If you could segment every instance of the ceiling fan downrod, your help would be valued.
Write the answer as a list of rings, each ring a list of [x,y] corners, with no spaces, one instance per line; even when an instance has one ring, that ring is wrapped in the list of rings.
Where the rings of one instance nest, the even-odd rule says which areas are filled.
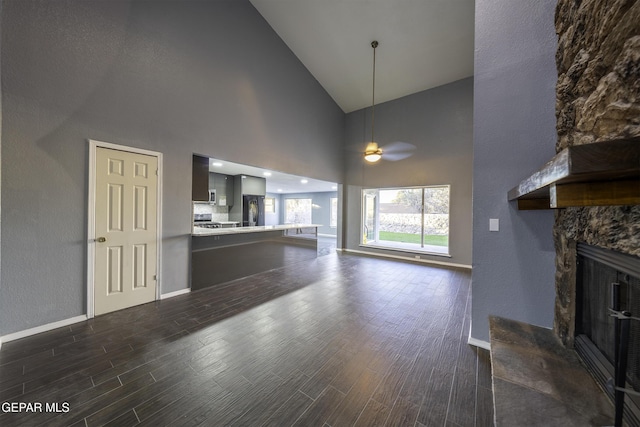
[[[375,142],[374,135],[375,109],[375,79],[376,63],[375,59],[376,53],[376,49],[379,45],[378,41],[375,40],[370,43],[374,50],[373,59],[373,68],[372,91],[372,108],[371,112],[372,116],[371,121],[371,142],[367,146],[365,153],[365,160],[369,162],[374,163],[378,161],[382,156],[382,151]]]
[[[372,118],[371,122],[372,126],[371,135],[371,142],[375,142],[374,135],[374,127],[375,105],[375,83],[376,61],[376,49],[379,45],[378,41],[375,40],[370,43],[373,49],[373,67],[372,90]]]

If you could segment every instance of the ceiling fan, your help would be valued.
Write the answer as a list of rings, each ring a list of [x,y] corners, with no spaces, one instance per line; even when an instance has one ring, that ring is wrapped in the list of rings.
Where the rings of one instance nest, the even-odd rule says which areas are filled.
[[[381,159],[385,160],[394,161],[405,159],[411,156],[416,148],[415,145],[401,141],[397,141],[385,145],[381,147],[375,142],[368,143],[364,153],[365,160],[369,162],[374,163]]]
[[[373,72],[372,95],[372,106],[371,110],[372,114],[371,123],[371,141],[367,145],[364,152],[364,158],[367,162],[374,163],[381,159],[393,161],[401,160],[411,156],[416,147],[412,144],[400,141],[393,142],[382,147],[378,145],[374,138],[375,97],[375,78],[376,64],[375,60],[376,56],[376,49],[379,45],[378,41],[375,40],[370,43],[373,49]]]

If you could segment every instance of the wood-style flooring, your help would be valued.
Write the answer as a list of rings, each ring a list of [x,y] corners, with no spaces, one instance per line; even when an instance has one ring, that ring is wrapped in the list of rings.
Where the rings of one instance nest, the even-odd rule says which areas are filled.
[[[493,421],[489,352],[467,345],[470,322],[470,272],[383,259],[333,253],[326,256],[188,294],[97,317],[88,321],[5,344],[0,351],[0,426],[70,425],[77,426],[184,426],[491,426]],[[6,412],[17,402],[31,403],[32,412]]]

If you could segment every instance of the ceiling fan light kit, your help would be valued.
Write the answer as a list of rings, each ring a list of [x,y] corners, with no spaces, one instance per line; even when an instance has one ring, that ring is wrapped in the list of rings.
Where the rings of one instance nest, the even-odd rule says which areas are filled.
[[[381,159],[382,155],[382,151],[375,142],[372,142],[367,145],[364,156],[365,160],[372,163],[376,162]]]
[[[381,155],[376,153],[372,153],[374,154],[366,154],[365,156],[365,160],[367,160],[369,162],[374,163],[381,159]]]
[[[366,161],[371,162],[369,163],[374,163],[380,160],[382,156],[381,157],[381,153],[376,152],[370,153],[366,152],[364,157]]]

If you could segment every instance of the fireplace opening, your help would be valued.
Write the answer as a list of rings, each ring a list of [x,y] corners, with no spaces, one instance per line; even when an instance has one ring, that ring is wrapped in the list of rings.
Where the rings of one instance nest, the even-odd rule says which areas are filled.
[[[596,380],[615,403],[615,373],[616,353],[616,332],[621,339],[619,322],[616,330],[616,319],[613,315],[612,284],[616,284],[619,303],[618,312],[625,312],[629,315],[636,318],[640,317],[640,258],[597,247],[579,243],[577,247],[576,302],[576,329],[575,346],[576,350]],[[640,378],[640,320],[625,320],[629,331],[626,354],[627,360],[624,379],[619,378],[618,384],[623,386],[632,392],[624,392],[624,417],[629,425],[640,426]]]

